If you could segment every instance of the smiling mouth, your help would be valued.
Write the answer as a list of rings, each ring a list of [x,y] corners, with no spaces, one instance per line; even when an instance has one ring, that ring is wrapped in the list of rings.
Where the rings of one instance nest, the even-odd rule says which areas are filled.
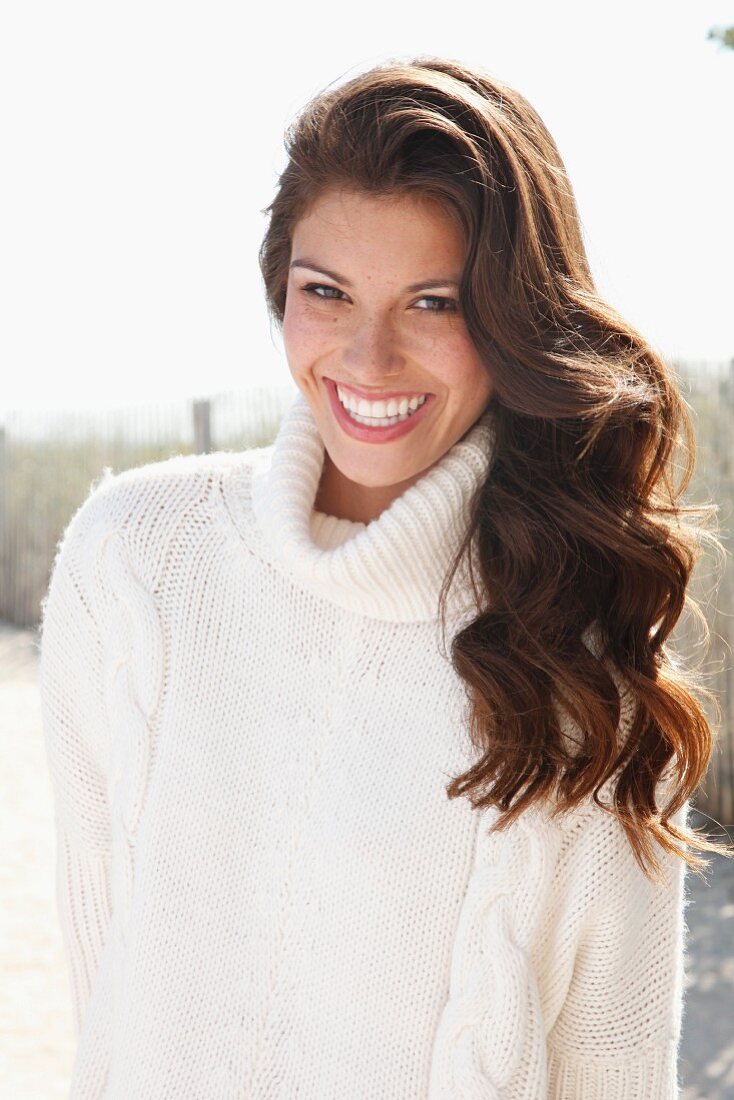
[[[426,402],[428,394],[410,396],[403,394],[372,400],[359,397],[335,382],[336,393],[340,403],[351,419],[360,424],[368,426],[385,427],[407,420]]]

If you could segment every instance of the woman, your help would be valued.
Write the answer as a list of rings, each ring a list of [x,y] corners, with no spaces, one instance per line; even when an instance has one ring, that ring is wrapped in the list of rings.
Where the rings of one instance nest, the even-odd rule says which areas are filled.
[[[73,1098],[355,1098],[660,1100],[678,1095],[677,1058],[683,990],[684,870],[708,865],[689,850],[720,847],[686,828],[688,801],[706,769],[713,737],[685,674],[664,646],[681,610],[702,529],[688,526],[667,478],[677,434],[693,444],[686,407],[662,359],[594,290],[571,188],[555,144],[529,102],[492,76],[450,60],[388,62],[316,97],[294,123],[260,258],[267,296],[298,391],[272,446],[240,453],[183,456],[104,477],[74,516],[60,545],[43,611],[42,680],[45,725],[57,806],[59,912],[70,964],[78,1038]]]

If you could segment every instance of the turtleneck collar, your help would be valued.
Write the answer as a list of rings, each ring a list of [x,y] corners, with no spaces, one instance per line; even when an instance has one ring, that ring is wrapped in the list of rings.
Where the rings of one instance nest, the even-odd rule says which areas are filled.
[[[407,622],[436,619],[441,585],[468,525],[470,496],[489,471],[494,441],[491,413],[486,411],[459,442],[453,445],[435,464],[368,525],[322,514],[313,509],[326,453],[313,413],[304,395],[299,391],[282,419],[274,443],[259,454],[252,478],[252,501],[255,518],[274,556],[305,588],[342,607],[378,619]],[[453,585],[448,598],[452,603]]]

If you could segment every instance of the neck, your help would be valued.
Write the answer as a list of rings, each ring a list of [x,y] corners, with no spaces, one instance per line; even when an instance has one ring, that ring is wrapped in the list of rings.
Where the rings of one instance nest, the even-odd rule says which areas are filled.
[[[243,465],[243,476],[251,476],[252,512],[263,541],[260,552],[309,592],[349,611],[378,619],[403,622],[436,620],[438,613],[438,599],[448,569],[466,532],[473,494],[486,478],[493,454],[494,426],[488,414],[434,464],[407,486],[365,487],[336,477],[329,461],[325,475],[326,449],[309,404],[300,392],[283,418],[274,443]],[[245,488],[241,502],[235,477],[228,500],[229,512],[237,524],[238,513],[248,537],[252,537]],[[450,613],[464,614],[469,587],[461,574],[449,595]],[[314,540],[312,531],[314,511],[319,513],[326,507],[327,547]],[[314,507],[320,480],[323,484],[319,508]],[[342,528],[350,521],[360,529],[346,533]],[[318,520],[319,531],[323,534],[325,526]]]
[[[390,485],[372,487],[362,485],[347,478],[332,461],[329,454],[325,452],[322,472],[314,504],[316,510],[338,518],[369,524],[391,505],[405,490],[419,480],[425,471],[408,480]]]

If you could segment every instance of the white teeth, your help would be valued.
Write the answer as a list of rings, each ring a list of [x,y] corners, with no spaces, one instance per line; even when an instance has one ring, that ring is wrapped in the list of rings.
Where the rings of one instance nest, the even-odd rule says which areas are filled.
[[[357,422],[375,426],[386,426],[404,420],[425,402],[427,394],[411,398],[405,397],[393,398],[371,402],[365,399],[356,397],[337,386],[337,393],[340,401]]]

